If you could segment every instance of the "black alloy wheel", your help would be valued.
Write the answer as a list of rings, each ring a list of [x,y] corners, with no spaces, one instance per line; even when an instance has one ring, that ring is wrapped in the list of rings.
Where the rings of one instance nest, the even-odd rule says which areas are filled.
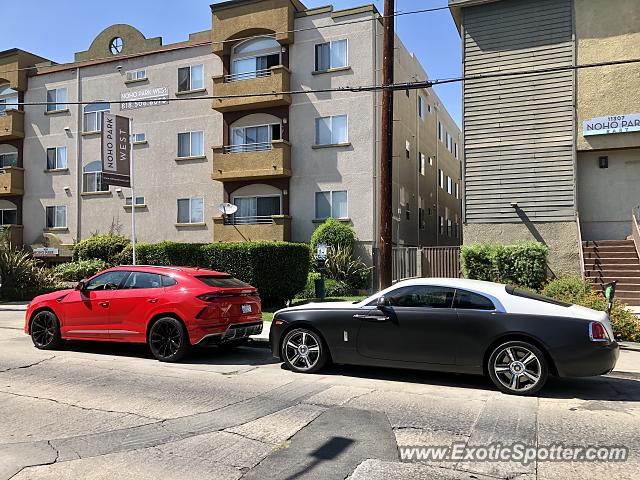
[[[60,331],[58,318],[56,316],[53,312],[46,310],[37,313],[32,319],[30,327],[30,333],[34,346],[39,349],[46,350],[51,350],[59,348],[63,342]]]
[[[188,334],[183,324],[177,319],[170,317],[165,317],[159,319],[153,324],[149,333],[148,343],[151,351],[157,360],[164,362],[176,362],[184,358],[188,352],[190,347]]]

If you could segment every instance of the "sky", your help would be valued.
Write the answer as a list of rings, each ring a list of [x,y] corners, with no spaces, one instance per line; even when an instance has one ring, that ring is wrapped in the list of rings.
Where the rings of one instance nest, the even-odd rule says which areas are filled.
[[[16,19],[16,21],[4,21],[0,41],[0,51],[11,48],[20,48],[60,63],[73,61],[73,53],[88,49],[93,39],[105,28],[116,23],[127,23],[139,29],[147,38],[161,36],[165,44],[186,40],[189,33],[211,29],[210,0],[178,0],[174,2],[154,0],[111,0],[107,3],[90,0],[55,0],[55,8],[51,8],[52,0],[21,0],[1,6],[4,19]],[[461,76],[461,55],[460,38],[448,9],[432,12],[397,17],[396,30],[406,47],[417,56],[431,79]],[[455,83],[434,87],[455,122],[461,125],[461,84]],[[396,0],[396,11],[407,11],[446,6],[448,0]],[[309,8],[326,5],[332,3],[336,10],[371,3],[370,0],[301,0]],[[382,0],[373,0],[381,13],[383,9]]]

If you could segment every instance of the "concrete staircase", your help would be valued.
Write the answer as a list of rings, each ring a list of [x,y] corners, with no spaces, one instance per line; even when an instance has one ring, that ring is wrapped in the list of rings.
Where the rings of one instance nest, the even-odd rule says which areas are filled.
[[[616,292],[616,298],[629,305],[640,306],[640,262],[633,240],[603,240],[601,241],[584,241],[582,246],[584,259],[585,278],[601,289],[603,284],[613,281],[617,281]]]

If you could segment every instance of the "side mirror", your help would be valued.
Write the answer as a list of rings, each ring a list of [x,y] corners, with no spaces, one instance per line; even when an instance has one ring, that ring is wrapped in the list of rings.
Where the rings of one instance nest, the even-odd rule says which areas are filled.
[[[381,309],[389,305],[389,303],[387,299],[383,296],[381,296],[377,298],[377,304],[376,302],[377,308]]]
[[[86,280],[83,280],[79,281],[74,290],[83,291],[86,289]]]

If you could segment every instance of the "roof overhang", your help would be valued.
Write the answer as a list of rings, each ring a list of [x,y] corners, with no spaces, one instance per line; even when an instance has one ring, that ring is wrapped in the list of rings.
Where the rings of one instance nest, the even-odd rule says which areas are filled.
[[[496,2],[501,0],[449,0],[448,5],[453,18],[459,32],[461,32],[462,20],[462,9],[464,8],[486,4]]]

